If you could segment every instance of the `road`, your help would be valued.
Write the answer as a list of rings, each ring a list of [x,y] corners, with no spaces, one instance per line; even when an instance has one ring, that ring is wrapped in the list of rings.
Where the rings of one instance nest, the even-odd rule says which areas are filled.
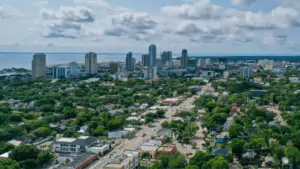
[[[136,149],[142,144],[144,140],[151,139],[151,136],[155,136],[158,131],[160,130],[161,126],[162,123],[167,120],[168,121],[172,121],[173,117],[177,111],[184,110],[189,110],[191,107],[195,99],[194,95],[193,97],[188,98],[180,104],[178,106],[174,106],[168,109],[165,114],[166,119],[161,119],[154,123],[152,124],[156,127],[143,126],[142,129],[137,132],[135,137],[134,138],[129,140],[127,139],[123,140],[123,143],[119,146],[113,151],[110,154],[103,157],[98,161],[89,167],[89,169],[101,169],[106,163],[110,162],[110,156],[115,156],[112,154],[117,154],[121,152],[125,149]],[[146,134],[144,137],[142,135]],[[177,145],[180,146],[182,145]]]

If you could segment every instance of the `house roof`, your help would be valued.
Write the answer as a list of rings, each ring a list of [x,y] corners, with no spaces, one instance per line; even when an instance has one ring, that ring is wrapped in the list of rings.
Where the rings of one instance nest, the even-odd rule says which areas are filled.
[[[211,155],[221,155],[225,157],[229,156],[228,155],[228,149],[224,148],[213,148],[211,152]]]

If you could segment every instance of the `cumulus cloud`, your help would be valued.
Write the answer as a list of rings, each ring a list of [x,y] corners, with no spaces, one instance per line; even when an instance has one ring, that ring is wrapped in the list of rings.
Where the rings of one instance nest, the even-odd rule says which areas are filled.
[[[42,31],[41,36],[47,38],[66,38],[75,39],[80,37],[82,28],[80,24],[70,22],[60,21],[51,21],[53,22],[48,22],[44,23]]]
[[[108,36],[124,36],[133,39],[138,40],[142,40],[146,39],[155,34],[155,28],[157,24],[157,23],[148,13],[132,12],[123,12],[118,15],[114,16],[111,21],[111,25],[107,27],[104,31],[104,34]]]
[[[73,6],[75,7],[69,6],[62,6],[56,11],[52,10],[43,8],[40,13],[41,17],[45,20],[60,20],[76,22],[93,22],[95,19],[90,9],[80,6]]]
[[[256,1],[257,0],[232,0],[232,4],[237,5],[249,6],[250,5]]]
[[[262,43],[268,45],[282,45],[291,44],[291,41],[289,40],[287,35],[282,33],[274,32],[267,34],[263,39]]]

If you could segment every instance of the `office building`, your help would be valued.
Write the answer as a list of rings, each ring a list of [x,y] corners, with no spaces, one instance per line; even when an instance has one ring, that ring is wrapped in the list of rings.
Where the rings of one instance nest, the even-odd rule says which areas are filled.
[[[38,53],[33,55],[32,66],[32,78],[36,78],[46,76],[46,55],[42,53]]]
[[[152,44],[152,45],[149,46],[149,66],[152,67],[156,66],[156,46]]]
[[[78,74],[78,63],[76,62],[71,62],[70,64],[69,62],[70,71],[70,75],[74,75]]]
[[[59,66],[61,67],[53,67],[53,72],[52,70],[53,78],[67,78],[68,76],[68,67],[64,66]]]
[[[132,70],[134,71],[136,67],[136,59],[134,58],[132,58]]]
[[[243,67],[242,69],[241,67],[240,74],[243,78],[250,78],[252,75],[252,69],[249,67]]]
[[[183,49],[181,59],[181,68],[182,68],[186,69],[188,65],[188,51],[185,49]]]
[[[157,68],[155,67],[145,67],[143,72],[144,74],[144,79],[147,80],[151,80],[157,78]]]
[[[164,51],[161,55],[162,64],[164,65],[168,62],[171,62],[172,60],[172,52],[170,51]]]
[[[143,55],[142,56],[142,66],[145,67],[150,66],[150,62],[149,64],[150,60],[150,56],[147,54]]]
[[[133,61],[132,52],[130,52],[126,54],[126,70],[129,72],[133,71]]]
[[[173,68],[178,69],[176,68],[180,68],[181,64],[181,60],[173,60],[172,62]]]
[[[117,62],[110,62],[110,72],[113,74],[120,72],[120,70],[121,68],[119,63]]]
[[[91,53],[87,53],[85,56],[85,61],[86,73],[89,74],[96,74],[97,72],[97,54],[95,53],[89,52]]]

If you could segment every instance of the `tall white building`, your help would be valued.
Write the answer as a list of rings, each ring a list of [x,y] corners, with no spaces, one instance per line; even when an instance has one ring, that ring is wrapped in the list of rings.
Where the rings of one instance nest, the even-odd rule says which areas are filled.
[[[149,66],[152,67],[156,66],[156,46],[153,44],[149,46]]]
[[[32,66],[32,78],[36,78],[46,76],[46,55],[42,53],[37,53],[33,55]]]
[[[92,52],[88,53],[85,56],[85,61],[86,73],[89,74],[96,74],[97,72],[97,54]]]
[[[68,67],[64,66],[59,66],[61,67],[54,67],[53,70],[53,78],[67,78],[68,76]]]
[[[74,75],[78,74],[78,63],[76,62],[71,62],[70,64],[69,62],[70,71],[70,75]]]

